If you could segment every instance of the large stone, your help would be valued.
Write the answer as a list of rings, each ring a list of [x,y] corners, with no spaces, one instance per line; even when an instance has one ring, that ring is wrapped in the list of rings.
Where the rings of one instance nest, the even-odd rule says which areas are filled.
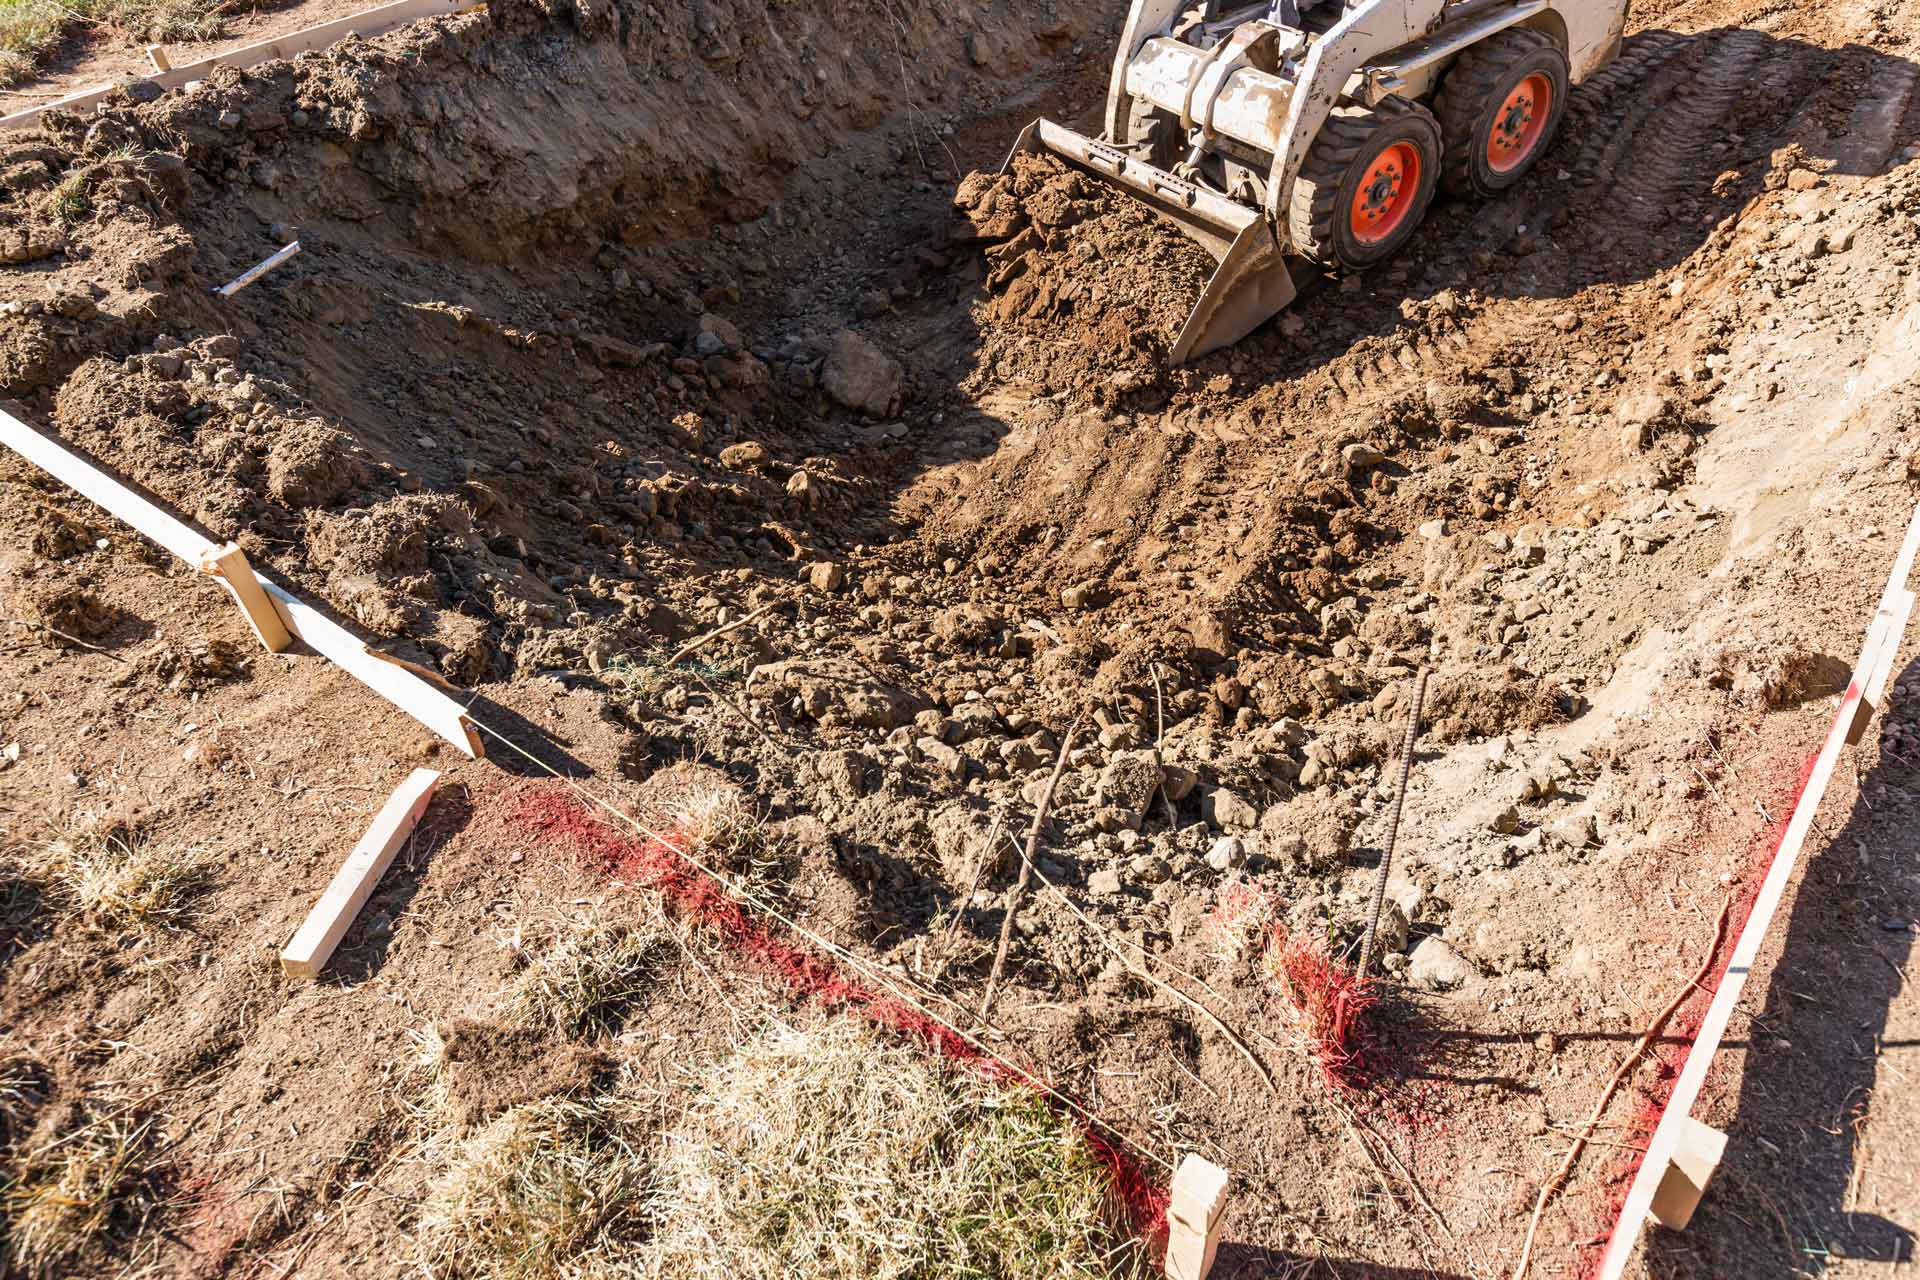
[[[839,335],[823,369],[822,384],[828,395],[843,406],[876,417],[893,413],[899,405],[905,373],[900,364],[860,334],[848,329]]]
[[[1161,772],[1149,753],[1121,753],[1114,756],[1100,773],[1096,789],[1096,802],[1098,806],[1121,810],[1135,819],[1130,825],[1137,826],[1161,781]]]
[[[1215,840],[1206,856],[1206,864],[1214,870],[1225,872],[1241,866],[1245,860],[1245,849],[1243,840],[1239,836],[1227,835]]]
[[[1243,831],[1252,829],[1259,821],[1260,813],[1252,804],[1236,793],[1224,788],[1215,788],[1204,797],[1202,804],[1203,819],[1216,828],[1227,831]]]
[[[1338,868],[1347,856],[1358,824],[1358,815],[1352,803],[1326,791],[1309,792],[1269,808],[1260,818],[1263,852],[1283,868],[1302,874],[1323,874]]]
[[[1414,948],[1409,958],[1408,978],[1416,985],[1431,991],[1449,991],[1461,987],[1478,975],[1473,965],[1456,950],[1437,937],[1427,937]]]

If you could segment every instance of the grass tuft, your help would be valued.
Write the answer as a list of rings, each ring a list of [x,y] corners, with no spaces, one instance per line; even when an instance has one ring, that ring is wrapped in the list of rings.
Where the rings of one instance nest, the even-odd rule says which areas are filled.
[[[35,1279],[73,1274],[75,1262],[118,1228],[135,1235],[158,1205],[152,1120],[122,1115],[96,1120],[73,1132],[64,1143],[27,1158],[0,1198],[0,1261]]]
[[[550,1278],[637,1275],[640,1243],[646,1234],[641,1216],[648,1175],[647,1154],[633,1143],[617,1097],[584,1101],[553,1099],[513,1108],[454,1145],[449,1159],[432,1183],[420,1217],[420,1237],[428,1265],[443,1273],[483,1280],[546,1280]]]
[[[211,864],[205,851],[147,841],[130,832],[116,829],[87,833],[69,833],[16,854],[22,873],[44,885],[53,902],[74,910],[92,922],[106,927],[154,932],[183,927],[192,917],[198,899],[211,880]]]
[[[0,88],[31,77],[53,56],[63,42],[86,26],[113,32],[128,44],[207,40],[222,33],[230,0],[0,0]]]
[[[742,1277],[910,1276],[938,1280],[983,1276],[1113,1277],[1145,1274],[1144,1258],[1126,1229],[1110,1177],[1076,1128],[1055,1116],[1036,1094],[929,1066],[912,1048],[888,1042],[844,1019],[805,1029],[777,1026],[703,1074],[699,1098],[667,1136],[652,1207],[654,1236],[648,1251],[653,1273],[702,1280]]]
[[[507,999],[512,1015],[523,1024],[544,1027],[571,1038],[586,1039],[618,1033],[630,1008],[647,994],[671,958],[674,943],[666,934],[624,924],[590,921],[559,940],[514,982]]]

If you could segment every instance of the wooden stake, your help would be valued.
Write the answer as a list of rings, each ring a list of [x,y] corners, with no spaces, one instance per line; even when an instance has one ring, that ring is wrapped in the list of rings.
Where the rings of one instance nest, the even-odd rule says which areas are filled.
[[[252,43],[179,67],[164,65],[149,80],[165,88],[179,88],[204,79],[214,67],[224,65],[243,70],[273,59],[290,59],[301,52],[326,48],[352,33],[367,38],[423,18],[457,13],[480,7],[469,0],[397,0],[284,35]],[[87,88],[54,101],[0,117],[0,131],[33,126],[47,110],[83,111],[121,86],[117,83],[104,83]]]
[[[378,882],[425,812],[441,774],[435,770],[416,768],[392,794],[281,954],[283,969],[291,977],[316,979]]]
[[[1169,1238],[1164,1272],[1170,1280],[1205,1280],[1215,1260],[1223,1218],[1229,1172],[1198,1155],[1190,1153],[1183,1157],[1174,1177],[1168,1214]]]
[[[1674,1230],[1682,1230],[1687,1226],[1724,1151],[1728,1139],[1727,1134],[1689,1116],[1685,1121],[1673,1158],[1653,1197],[1650,1211],[1662,1225]]]
[[[172,69],[169,57],[163,45],[156,44],[147,46],[145,51],[155,74],[164,74]]]
[[[238,544],[229,542],[202,555],[199,566],[201,572],[216,577],[235,599],[258,639],[269,652],[283,652],[292,645],[292,639],[284,620],[264,590]]]
[[[261,641],[272,651],[284,651],[271,629],[276,621],[286,636],[303,642],[473,758],[485,755],[479,732],[461,704],[421,678],[417,668],[386,655],[374,656],[358,636],[254,571],[236,546],[220,546],[85,458],[6,410],[0,410],[0,442],[198,570],[216,573],[241,606]]]

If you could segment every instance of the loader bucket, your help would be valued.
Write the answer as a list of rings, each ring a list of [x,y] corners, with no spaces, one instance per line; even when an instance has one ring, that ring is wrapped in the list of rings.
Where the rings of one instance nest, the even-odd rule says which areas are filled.
[[[1285,259],[1262,213],[1144,162],[1126,151],[1042,118],[1022,130],[1009,155],[1038,151],[1054,154],[1117,185],[1177,226],[1214,256],[1219,264],[1182,328],[1168,357],[1174,366],[1237,342],[1292,302],[1297,291]]]

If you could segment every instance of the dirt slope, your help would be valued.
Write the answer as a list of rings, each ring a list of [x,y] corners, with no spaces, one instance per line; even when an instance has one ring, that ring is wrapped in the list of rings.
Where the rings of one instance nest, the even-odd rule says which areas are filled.
[[[0,392],[392,648],[478,691],[480,718],[541,758],[621,796],[683,759],[720,766],[793,841],[783,889],[799,918],[894,974],[976,1008],[1014,870],[988,831],[1024,828],[1061,738],[1085,711],[1038,869],[1061,887],[1023,908],[994,1042],[1072,1090],[1152,1155],[1202,1149],[1237,1175],[1223,1274],[1507,1274],[1541,1183],[1623,1050],[1706,949],[1719,908],[1751,890],[1802,758],[1817,742],[1916,498],[1920,179],[1913,88],[1920,5],[1638,4],[1623,59],[1579,91],[1557,152],[1505,200],[1439,206],[1407,257],[1363,278],[1326,280],[1249,342],[1177,372],[1157,360],[1206,261],[1086,179],[1035,167],[991,177],[1018,123],[1097,102],[1114,15],[1081,4],[1023,16],[908,5],[499,7],[0,141],[0,248],[12,265],[0,326]],[[375,1241],[409,1238],[421,1190],[406,1150],[408,1032],[461,1015],[514,964],[520,928],[604,891],[497,809],[522,756],[457,766],[427,854],[390,876],[326,986],[289,985],[264,965],[403,769],[444,755],[348,681],[308,660],[250,655],[223,599],[15,461],[0,460],[8,682],[5,839],[119,820],[219,855],[198,927],[132,943],[61,914],[31,879],[8,880],[0,904],[0,1016],[47,1075],[47,1138],[110,1087],[158,1093],[173,1222],[192,1219],[190,1188],[279,1188],[244,1224],[126,1245],[170,1274],[384,1274]],[[1831,810],[1853,806],[1801,892],[1765,1012],[1738,1020],[1705,1117],[1735,1133],[1727,1172],[1689,1233],[1652,1242],[1650,1274],[1767,1275],[1897,1256],[1914,1168],[1896,1141],[1920,1100],[1843,1022],[1894,1042],[1916,1017],[1900,985],[1920,907],[1897,844],[1912,807],[1913,685],[1906,675]],[[1352,942],[1380,848],[1407,692],[1418,665],[1436,671],[1394,881],[1392,1072],[1352,1125],[1288,1037],[1286,1004],[1218,905],[1257,900],[1293,932]],[[1579,1274],[1627,1173],[1613,1144],[1590,1153],[1544,1225],[1538,1275]],[[1278,1083],[1278,1096],[1215,1029],[1128,972],[1112,942],[1202,977]],[[208,290],[297,234],[302,255],[227,304]],[[660,661],[688,636],[768,605],[770,613],[673,671]],[[1603,1131],[1617,1145],[1662,1073],[1646,1068]],[[54,626],[106,651],[57,646],[24,623]]]

